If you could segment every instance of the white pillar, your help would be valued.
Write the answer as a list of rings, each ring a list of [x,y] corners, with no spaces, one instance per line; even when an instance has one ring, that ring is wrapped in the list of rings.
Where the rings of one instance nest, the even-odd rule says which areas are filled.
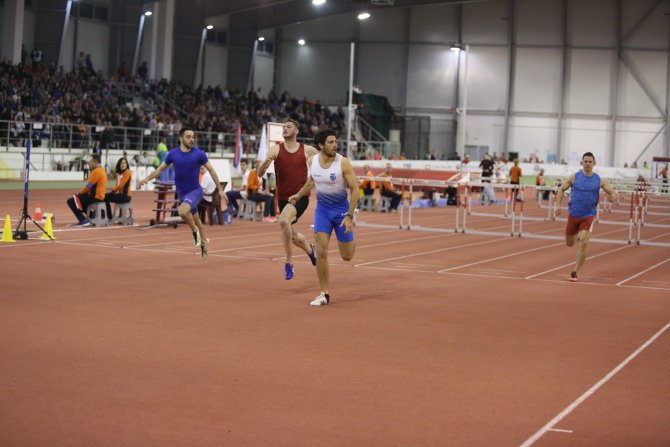
[[[14,64],[18,64],[21,60],[21,48],[23,40],[24,9],[25,5],[24,0],[6,0],[4,5],[2,17],[2,44],[0,52],[0,60],[6,59],[10,59]],[[32,49],[25,49],[29,53]]]
[[[156,49],[152,56],[155,54],[155,61],[152,59],[152,64],[155,68],[155,79],[159,79],[164,78],[171,81],[172,69],[173,39],[175,7],[175,0],[163,0],[156,3],[156,18],[154,27],[157,31],[154,42]]]

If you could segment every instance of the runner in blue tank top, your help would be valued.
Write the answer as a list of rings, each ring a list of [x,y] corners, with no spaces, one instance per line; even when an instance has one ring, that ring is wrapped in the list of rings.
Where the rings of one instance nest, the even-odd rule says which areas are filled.
[[[288,202],[294,204],[316,186],[317,203],[315,212],[314,229],[314,235],[316,243],[316,259],[317,273],[321,289],[321,294],[309,303],[313,306],[321,306],[330,303],[329,287],[328,248],[331,235],[334,229],[340,253],[343,260],[349,261],[353,258],[355,250],[355,243],[353,233],[353,217],[358,203],[359,191],[357,178],[348,159],[337,153],[337,144],[335,131],[328,129],[316,133],[314,140],[320,153],[310,157],[308,164],[311,172],[306,184],[295,194],[289,197]]]
[[[175,166],[175,186],[180,202],[178,213],[188,224],[193,232],[194,244],[201,247],[202,258],[206,258],[208,241],[204,235],[203,226],[197,213],[198,205],[204,195],[199,180],[200,167],[204,165],[211,175],[217,187],[224,206],[227,206],[227,200],[217,175],[215,171],[204,152],[195,146],[195,134],[193,129],[188,127],[182,127],[179,133],[180,147],[170,150],[164,162],[146,178],[140,181],[140,186],[159,176],[170,164]]]
[[[557,192],[555,215],[560,216],[560,207],[565,191],[571,187],[572,191],[568,206],[569,212],[565,235],[566,245],[572,248],[576,239],[580,242],[577,253],[576,263],[569,280],[576,283],[578,273],[584,263],[595,217],[597,213],[597,207],[601,188],[607,193],[614,204],[618,199],[618,194],[607,181],[594,172],[595,158],[590,151],[583,155],[581,164],[583,169],[575,174],[570,176]]]

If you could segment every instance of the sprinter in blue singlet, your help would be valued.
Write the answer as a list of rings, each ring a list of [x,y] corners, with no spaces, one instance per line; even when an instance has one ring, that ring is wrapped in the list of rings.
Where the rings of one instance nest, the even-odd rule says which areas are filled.
[[[618,194],[607,181],[594,172],[595,158],[591,152],[586,152],[582,158],[582,170],[569,177],[559,190],[556,199],[555,215],[560,216],[560,207],[565,191],[571,187],[572,189],[568,206],[569,214],[565,234],[566,245],[571,248],[577,239],[580,242],[575,266],[571,273],[570,280],[575,283],[578,279],[578,273],[585,261],[589,241],[597,211],[598,202],[601,188],[607,193],[614,204],[618,199]]]

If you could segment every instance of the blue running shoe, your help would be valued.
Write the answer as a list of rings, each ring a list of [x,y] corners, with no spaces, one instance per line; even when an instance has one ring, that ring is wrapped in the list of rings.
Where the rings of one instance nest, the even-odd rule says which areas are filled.
[[[293,279],[294,275],[294,267],[293,265],[289,263],[285,263],[285,280],[289,280]]]
[[[316,266],[317,261],[316,256],[314,244],[309,243],[312,252],[308,255],[310,259],[313,266]]]

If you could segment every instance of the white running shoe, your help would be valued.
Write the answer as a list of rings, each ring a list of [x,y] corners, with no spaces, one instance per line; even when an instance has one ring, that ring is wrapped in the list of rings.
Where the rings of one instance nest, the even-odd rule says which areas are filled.
[[[312,306],[321,306],[329,304],[330,298],[329,299],[329,294],[322,292],[317,298],[310,302],[311,307]]]
[[[198,229],[193,233],[194,242],[194,246],[198,247],[196,246],[202,245],[201,237]]]

